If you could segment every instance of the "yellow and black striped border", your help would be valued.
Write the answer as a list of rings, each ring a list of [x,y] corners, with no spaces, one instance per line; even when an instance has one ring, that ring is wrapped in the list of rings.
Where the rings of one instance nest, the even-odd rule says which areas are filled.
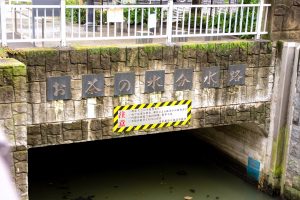
[[[191,117],[192,101],[190,100],[182,100],[180,101],[175,101],[163,102],[144,104],[138,104],[132,105],[118,106],[114,107],[114,123],[113,132],[119,132],[117,133],[125,132],[142,130],[160,128],[173,126],[177,126],[190,124]],[[119,128],[118,125],[118,111],[123,110],[130,110],[147,108],[173,106],[181,105],[185,105],[185,103],[188,107],[188,111],[186,120],[182,121],[170,122],[166,122],[155,124],[148,124],[136,126],[123,127]]]

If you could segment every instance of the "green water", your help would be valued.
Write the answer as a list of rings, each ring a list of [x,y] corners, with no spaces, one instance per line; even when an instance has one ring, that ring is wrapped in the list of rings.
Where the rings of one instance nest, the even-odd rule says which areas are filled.
[[[29,181],[30,187],[30,200],[125,200],[183,200],[185,196],[191,196],[195,200],[213,199],[228,200],[269,200],[274,199],[258,191],[255,186],[251,185],[230,172],[226,171],[220,162],[221,157],[213,148],[187,134],[174,133],[171,137],[168,133],[161,136],[146,136],[95,143],[89,143],[82,145],[64,145],[57,148],[39,149],[30,152],[30,163],[29,167],[30,177]]]

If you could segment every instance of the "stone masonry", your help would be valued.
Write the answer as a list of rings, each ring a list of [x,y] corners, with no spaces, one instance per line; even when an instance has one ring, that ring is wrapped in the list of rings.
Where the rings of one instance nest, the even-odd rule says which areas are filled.
[[[11,170],[13,174],[18,188],[23,199],[27,198],[28,183],[27,178],[28,169],[27,164],[27,148],[28,150],[27,141],[27,99],[26,70],[26,66],[18,61],[14,59],[2,59],[0,62],[0,129],[1,132],[2,130],[9,140],[12,151],[12,155],[14,162],[12,165]]]
[[[281,39],[279,40],[288,39],[294,39],[299,40],[300,38],[300,20],[299,22],[300,14],[300,1],[298,0],[273,0],[271,1],[272,5],[272,25],[271,32],[270,30],[272,40],[276,40]]]
[[[0,95],[0,111],[7,114],[1,119],[2,127],[13,142],[15,163],[13,170],[21,192],[26,200],[27,184],[27,149],[34,147],[63,144],[120,137],[199,128],[248,123],[255,124],[268,138],[268,130],[270,118],[270,103],[274,78],[274,66],[272,62],[272,47],[270,41],[254,41],[250,42],[234,42],[187,44],[180,46],[173,46],[151,45],[121,48],[111,47],[81,47],[65,49],[8,50],[8,55],[27,65],[27,71],[10,75],[4,72],[6,68],[1,67],[2,79],[0,93],[6,92],[14,96],[8,98]],[[172,127],[131,132],[121,134],[113,133],[113,106],[180,100],[192,100],[192,115],[191,124],[183,127]],[[72,98],[67,100],[46,101],[46,78],[52,76],[67,76],[71,76],[71,92]],[[82,98],[82,75],[103,73],[105,81],[104,96],[95,98]],[[118,72],[135,72],[135,94],[118,97],[114,96],[114,75]],[[145,70],[165,70],[165,91],[157,93],[144,93]],[[184,91],[173,91],[173,74],[175,69],[190,68],[194,69],[193,89]],[[204,67],[221,66],[220,88],[203,88],[200,78]],[[227,86],[228,67],[233,64],[246,64],[245,85]],[[19,84],[14,84],[17,79]]]

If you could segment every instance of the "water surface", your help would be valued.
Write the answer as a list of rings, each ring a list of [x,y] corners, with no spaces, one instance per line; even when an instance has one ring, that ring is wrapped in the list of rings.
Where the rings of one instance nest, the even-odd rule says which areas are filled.
[[[211,199],[230,200],[269,200],[274,199],[257,190],[255,186],[248,183],[232,173],[224,169],[223,161],[223,156],[210,146],[194,137],[187,132],[126,138],[79,144],[63,145],[58,147],[42,148],[31,150],[29,156],[30,161],[29,170],[30,200],[145,200],[183,200],[185,196],[191,196],[195,200],[207,200]]]

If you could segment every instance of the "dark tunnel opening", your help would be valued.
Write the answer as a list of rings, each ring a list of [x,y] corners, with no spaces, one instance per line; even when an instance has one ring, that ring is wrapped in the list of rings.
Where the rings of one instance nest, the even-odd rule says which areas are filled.
[[[188,131],[177,132],[131,137],[55,146],[35,148],[29,150],[29,192],[30,200],[66,199],[73,200],[121,199],[128,200],[153,199],[171,200],[182,199],[186,196],[190,196],[196,199],[238,199],[239,195],[244,196],[249,193],[249,198],[242,199],[270,199],[266,195],[259,192],[254,185],[246,184],[246,168],[209,144],[197,138]],[[241,190],[234,196],[235,188],[242,186]]]

